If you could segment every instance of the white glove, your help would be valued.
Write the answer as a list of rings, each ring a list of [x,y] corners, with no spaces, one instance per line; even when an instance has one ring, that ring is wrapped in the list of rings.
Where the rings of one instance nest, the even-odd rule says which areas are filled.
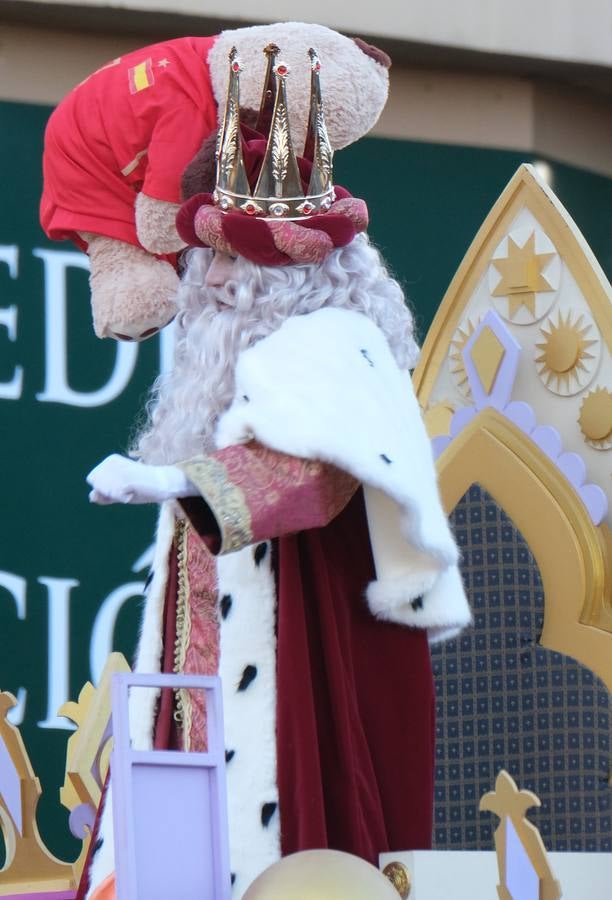
[[[122,503],[158,503],[170,499],[197,495],[198,491],[181,470],[171,465],[154,466],[134,461],[113,453],[105,459],[88,474],[86,480],[93,489],[89,495],[90,502],[101,504]]]

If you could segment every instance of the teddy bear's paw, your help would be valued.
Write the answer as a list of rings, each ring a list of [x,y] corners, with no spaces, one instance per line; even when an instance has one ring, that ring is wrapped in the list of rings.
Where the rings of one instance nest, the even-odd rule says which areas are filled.
[[[176,297],[179,284],[179,280],[173,268],[167,263],[155,259],[156,266],[136,273],[133,283],[124,291],[114,292],[110,315],[102,316],[102,321],[98,324],[96,292],[92,292],[92,308],[94,315],[94,330],[102,337],[106,336],[121,340],[140,341],[152,336],[164,327],[173,319],[177,312]],[[103,333],[99,334],[99,328]]]
[[[137,236],[142,246],[151,253],[164,254],[178,252],[186,246],[176,230],[176,216],[180,208],[179,204],[158,200],[140,192],[135,199],[135,217]]]
[[[177,311],[175,299],[179,284],[179,279],[173,267],[168,263],[158,259],[141,249],[119,241],[100,236],[89,235],[89,252],[91,268],[90,280],[94,331],[99,338],[110,337],[123,340],[142,340],[157,332],[173,319]]]

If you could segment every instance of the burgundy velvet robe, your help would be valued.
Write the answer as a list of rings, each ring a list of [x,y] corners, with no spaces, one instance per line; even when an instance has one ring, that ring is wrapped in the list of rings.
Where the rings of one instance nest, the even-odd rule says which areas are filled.
[[[381,851],[431,847],[434,752],[434,693],[426,631],[376,620],[368,610],[364,589],[375,577],[362,492],[353,480],[332,466],[284,456],[252,443],[213,454],[226,468],[229,480],[243,491],[250,512],[253,543],[272,538],[277,591],[277,754],[282,855],[306,849],[327,847],[350,852],[376,863]],[[218,551],[220,511],[197,499],[182,502],[191,522],[211,550]],[[171,561],[167,598],[164,670],[171,671],[175,631],[176,560]],[[170,740],[168,708],[159,718],[156,736],[158,747]]]

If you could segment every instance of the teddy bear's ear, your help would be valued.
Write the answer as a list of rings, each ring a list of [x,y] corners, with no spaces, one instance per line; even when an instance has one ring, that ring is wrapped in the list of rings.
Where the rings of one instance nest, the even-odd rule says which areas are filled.
[[[391,69],[392,62],[391,58],[382,50],[374,45],[370,44],[358,37],[354,37],[353,40],[362,52],[387,69]]]
[[[298,154],[302,153],[307,128],[310,94],[310,62],[307,49],[314,47],[321,62],[320,78],[327,128],[332,148],[337,150],[359,139],[373,127],[384,107],[388,93],[388,56],[360,40],[356,41],[326,27],[314,24],[289,22],[254,26],[221,32],[208,55],[208,61],[214,93],[221,115],[224,111],[228,79],[228,57],[231,47],[236,45],[243,70],[240,83],[241,107],[259,108],[267,60],[262,50],[271,42],[280,48],[279,60],[288,64],[291,72],[286,82],[293,141]]]

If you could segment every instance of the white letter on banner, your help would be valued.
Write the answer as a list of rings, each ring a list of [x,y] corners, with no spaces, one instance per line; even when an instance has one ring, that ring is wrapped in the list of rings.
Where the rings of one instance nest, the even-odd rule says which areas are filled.
[[[22,366],[16,366],[12,380],[8,382],[0,382],[0,399],[13,399],[21,398],[23,383],[23,370]],[[6,327],[10,341],[15,342],[17,334],[17,306],[14,305],[0,310],[0,325]],[[11,278],[16,280],[18,272],[18,247],[14,245],[2,245],[0,249],[0,261],[7,264]]]
[[[95,407],[107,404],[121,394],[132,376],[138,355],[138,343],[118,342],[115,367],[109,380],[101,389],[89,392],[76,391],[68,385],[67,358],[67,309],[66,270],[71,267],[89,270],[89,259],[85,254],[78,252],[35,249],[32,255],[43,260],[45,275],[45,327],[46,371],[44,391],[35,395],[39,401],[56,402],[78,407]]]
[[[0,571],[0,588],[6,589],[12,596],[14,600],[18,619],[25,620],[26,614],[26,580],[19,576],[4,571]],[[7,717],[10,722],[15,725],[20,725],[24,719],[27,694],[26,689],[19,687],[17,694],[17,705],[10,710]]]
[[[95,619],[91,637],[90,652],[90,663],[91,679],[94,685],[98,685],[103,669],[109,655],[113,650],[114,629],[119,612],[127,600],[133,597],[142,597],[144,590],[144,582],[134,582],[121,585],[109,594],[101,604]]]
[[[48,589],[48,688],[47,718],[37,723],[39,727],[74,730],[75,726],[65,718],[57,715],[57,710],[69,700],[69,646],[69,606],[71,589],[78,586],[79,582],[73,579],[57,579],[49,577],[40,577],[37,581]]]

